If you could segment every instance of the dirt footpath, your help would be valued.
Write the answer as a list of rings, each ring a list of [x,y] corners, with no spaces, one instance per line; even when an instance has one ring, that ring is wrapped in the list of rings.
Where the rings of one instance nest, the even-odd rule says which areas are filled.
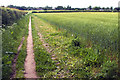
[[[34,57],[33,43],[32,35],[31,22],[31,18],[30,16],[29,25],[29,34],[27,40],[27,55],[25,61],[24,68],[25,66],[25,76],[24,74],[25,78],[38,78],[36,74],[35,68],[36,68]]]

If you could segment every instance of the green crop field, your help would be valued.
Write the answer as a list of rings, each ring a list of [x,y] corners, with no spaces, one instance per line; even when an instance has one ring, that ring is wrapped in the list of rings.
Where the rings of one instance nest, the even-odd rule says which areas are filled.
[[[48,14],[43,13],[39,14],[40,13],[33,14],[44,20],[52,24],[57,26],[57,28],[64,29],[72,34],[72,33],[76,35],[74,36],[79,36],[87,41],[87,44],[92,44],[92,46],[97,46],[95,45],[102,47],[104,49],[109,48],[109,50],[111,49],[112,51],[116,51],[117,47],[118,33],[118,13],[105,13],[101,12],[103,13],[98,12],[94,13],[96,12],[83,12],[79,13],[54,13],[50,14],[52,13],[46,13]]]
[[[60,72],[58,69],[58,71],[60,74],[62,69],[66,74],[66,71],[71,71],[67,74],[63,76],[67,77],[72,76],[79,78],[90,78],[111,77],[116,77],[114,73],[116,73],[117,69],[118,53],[117,49],[118,47],[118,13],[106,12],[79,12],[75,13],[34,13],[32,17],[33,17],[34,20],[33,21],[36,25],[38,27],[37,31],[43,34],[44,37],[46,41],[51,47],[51,48],[55,50],[51,53],[58,55],[59,56],[59,60],[61,63]],[[61,68],[64,68],[65,66],[66,65],[68,69],[65,70]],[[72,56],[72,60],[71,58]]]

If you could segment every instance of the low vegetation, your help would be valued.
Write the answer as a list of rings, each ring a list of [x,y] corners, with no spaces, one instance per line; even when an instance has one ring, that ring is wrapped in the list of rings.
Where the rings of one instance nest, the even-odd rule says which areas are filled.
[[[51,73],[50,75],[51,71],[52,71],[56,68],[53,61],[52,60],[50,55],[47,51],[43,46],[42,44],[43,44],[41,41],[39,35],[38,37],[38,32],[37,31],[39,30],[36,29],[37,23],[35,23],[35,20],[32,16],[32,29],[33,33],[32,31],[33,38],[34,50],[35,57],[36,67],[37,75],[42,78],[51,77]]]
[[[12,62],[14,58],[15,54],[16,56],[18,46],[19,46],[23,36],[25,36],[25,39],[27,35],[27,31],[26,31],[28,28],[28,21],[29,15],[28,15],[24,17],[19,20],[15,23],[9,27],[6,28],[8,29],[1,28],[2,32],[2,77],[5,78],[10,78],[13,72],[12,71]],[[23,44],[23,46],[21,50],[22,50],[20,53],[19,57],[18,55],[17,65],[19,66],[16,66],[17,72],[19,74],[20,74],[19,71],[21,70],[25,70],[23,69],[24,67],[24,61],[26,54],[26,39]]]

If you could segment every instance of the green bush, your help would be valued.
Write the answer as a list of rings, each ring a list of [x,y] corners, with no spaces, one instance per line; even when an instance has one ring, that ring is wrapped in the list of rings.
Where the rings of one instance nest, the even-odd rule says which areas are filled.
[[[2,27],[4,28],[11,25],[21,18],[21,17],[27,13],[28,12],[21,11],[16,9],[4,8],[6,7],[2,8],[4,7],[0,7],[0,10],[2,10]]]

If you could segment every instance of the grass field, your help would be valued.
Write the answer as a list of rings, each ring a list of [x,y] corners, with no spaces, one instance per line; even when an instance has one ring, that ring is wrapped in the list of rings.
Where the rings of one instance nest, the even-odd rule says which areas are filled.
[[[60,68],[55,70],[58,71],[50,74],[55,75],[59,78],[61,76],[67,78],[71,77],[82,78],[98,78],[102,77],[107,78],[113,77],[112,78],[116,77],[116,73],[118,70],[117,66],[118,56],[117,50],[118,34],[118,14],[116,13],[105,13],[93,12],[95,13],[89,12],[83,12],[79,13],[37,13],[33,14],[34,21],[32,21],[38,25],[36,25],[38,28],[38,32],[42,33],[46,42],[52,47],[49,48],[53,49],[53,52],[50,54],[55,54],[58,56],[58,60],[60,63]]]
[[[38,14],[40,13],[33,14],[44,20],[52,24],[58,26],[55,28],[62,29],[67,29],[65,30],[71,33],[71,34],[73,33],[76,35],[74,36],[79,36],[87,41],[87,44],[92,44],[91,46],[95,45],[96,43],[98,47],[99,46],[100,46],[105,49],[106,48],[110,48],[113,52],[113,50],[116,51],[118,35],[118,13],[105,13],[101,12],[103,13],[95,12],[97,13],[89,12],[82,12],[84,13],[80,12],[82,13],[51,13],[53,14],[49,13],[45,14],[44,13]]]

